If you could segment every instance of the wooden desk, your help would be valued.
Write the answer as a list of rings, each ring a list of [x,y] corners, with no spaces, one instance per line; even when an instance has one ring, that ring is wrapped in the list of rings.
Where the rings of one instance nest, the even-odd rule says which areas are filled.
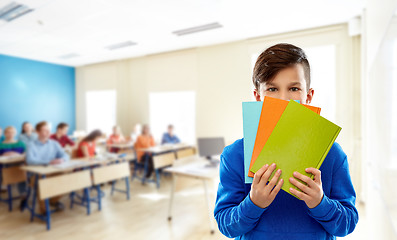
[[[3,170],[8,171],[13,171],[11,167],[15,168],[25,162],[25,154],[21,154],[23,155],[5,156],[0,156],[0,189],[4,182],[7,187],[8,197],[4,199],[1,195],[0,198],[0,202],[4,202],[8,203],[9,211],[12,211],[12,201],[19,198],[19,196],[17,197],[13,197],[12,194],[12,190],[10,182],[14,183],[17,179],[19,181],[27,178],[24,176],[20,176],[22,174],[18,169],[14,169],[18,171],[12,173],[13,176],[10,176],[10,174],[3,173]]]
[[[125,162],[125,158],[129,156],[127,154],[125,157],[121,158],[117,156],[110,158],[102,160],[85,158],[77,158],[70,160],[71,162],[75,161],[79,161],[79,164],[63,168],[60,168],[53,165],[46,165],[48,166],[38,165],[22,166],[21,169],[33,175],[34,177],[33,184],[29,184],[28,195],[29,199],[31,191],[32,193],[32,206],[28,206],[29,211],[30,209],[31,215],[30,220],[33,221],[34,217],[36,217],[47,222],[47,228],[49,231],[49,222],[50,216],[47,211],[46,215],[36,213],[35,210],[38,188],[38,178],[46,178],[47,176],[60,174],[65,173],[72,172],[76,170],[85,170],[92,167],[106,165],[110,163]],[[89,204],[84,205],[83,201],[81,205],[86,206],[89,214]],[[90,198],[84,202],[91,201]],[[87,195],[87,192],[84,193]],[[129,190],[128,195],[129,197]]]
[[[0,164],[3,165],[19,163],[23,163],[25,160],[25,155],[23,154],[24,155],[8,156],[0,156]]]
[[[131,142],[127,142],[125,143],[110,144],[106,145],[109,147],[121,149],[126,149],[133,148],[134,146]]]
[[[215,166],[211,165],[209,161],[196,155],[183,158],[179,159],[172,167],[165,168],[165,172],[170,172],[173,176],[173,181],[170,195],[170,199],[168,213],[168,220],[171,221],[172,219],[172,209],[176,183],[178,176],[181,176],[199,180],[203,182],[203,183],[208,211],[211,233],[212,234],[215,232],[213,218],[213,210],[210,206],[210,199],[208,191],[208,182],[211,182],[219,176],[219,166]]]
[[[126,159],[133,157],[133,155],[131,155],[127,154],[126,156],[121,158],[119,157],[110,158],[101,160],[96,158],[74,158],[69,161],[77,161],[81,162],[81,164],[64,168],[60,168],[53,165],[45,165],[47,166],[39,165],[34,165],[22,166],[21,169],[25,171],[33,174],[44,175],[49,175],[56,174],[73,171],[74,170],[84,168],[105,164],[117,162]]]
[[[168,144],[160,145],[152,147],[146,148],[137,149],[137,151],[147,152],[149,153],[156,154],[160,154],[166,152],[175,151],[186,148],[193,147],[193,146],[188,144],[182,143],[178,143],[180,144]]]
[[[137,149],[137,151],[148,153],[150,153],[153,155],[157,155],[169,152],[174,152],[176,155],[176,151],[186,148],[192,147],[194,146],[187,144],[183,143],[180,143],[176,144],[168,144],[153,146],[155,147],[143,148]],[[145,177],[148,170],[148,165],[149,157],[144,158],[144,175],[141,180],[143,185],[146,181],[156,182],[158,189],[160,185],[159,180],[153,181],[155,180],[149,180]],[[134,171],[133,178],[135,178],[135,177],[139,179],[140,178],[136,177],[135,168]]]

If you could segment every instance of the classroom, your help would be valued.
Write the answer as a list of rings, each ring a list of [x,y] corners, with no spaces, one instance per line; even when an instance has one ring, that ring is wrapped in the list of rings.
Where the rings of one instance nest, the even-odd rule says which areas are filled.
[[[0,159],[0,239],[15,240],[78,239],[138,239],[191,240],[236,239],[397,240],[397,138],[397,0],[314,1],[204,0],[123,1],[119,0],[0,0]]]

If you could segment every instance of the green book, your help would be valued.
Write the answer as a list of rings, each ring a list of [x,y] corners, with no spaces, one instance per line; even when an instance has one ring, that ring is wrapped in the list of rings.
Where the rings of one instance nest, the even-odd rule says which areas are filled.
[[[283,190],[293,195],[289,190],[291,187],[297,189],[296,187],[289,182],[289,178],[293,176],[293,172],[296,171],[309,177],[313,178],[312,174],[306,173],[305,169],[311,167],[319,169],[338,135],[341,130],[341,128],[328,120],[324,118],[300,104],[294,101],[290,101],[254,164],[250,170],[255,173],[264,165],[273,163],[277,163],[277,169],[281,169],[282,173],[280,178],[284,179]]]

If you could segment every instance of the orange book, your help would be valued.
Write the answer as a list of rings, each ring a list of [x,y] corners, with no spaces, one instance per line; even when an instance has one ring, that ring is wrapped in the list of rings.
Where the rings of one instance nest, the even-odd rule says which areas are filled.
[[[263,103],[257,132],[253,151],[252,155],[249,169],[250,169],[255,162],[266,143],[273,130],[287,106],[289,101],[287,101],[270,97],[265,97]],[[318,114],[320,114],[321,108],[316,107],[308,105],[302,104],[309,109]],[[254,177],[254,173],[250,171],[248,173],[248,177]]]

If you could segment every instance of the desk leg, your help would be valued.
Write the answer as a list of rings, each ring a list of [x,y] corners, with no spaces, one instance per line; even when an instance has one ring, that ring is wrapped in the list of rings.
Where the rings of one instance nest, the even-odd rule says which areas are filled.
[[[100,185],[99,183],[96,187],[97,193],[98,207],[98,211],[101,211],[101,200],[102,196],[101,195]]]
[[[171,187],[170,198],[168,212],[168,221],[171,221],[172,219],[172,210],[174,198],[175,190],[176,180],[177,176],[174,174],[172,174],[172,185]]]
[[[12,192],[12,188],[10,184],[7,185],[8,198],[7,203],[8,201],[9,212],[13,211],[12,210],[12,199],[13,201]]]
[[[214,234],[215,230],[214,232],[213,215],[213,214],[211,210],[210,204],[210,200],[208,190],[207,181],[205,180],[203,180],[204,188],[205,192],[206,202],[208,210],[210,224],[211,234]]]
[[[148,171],[148,167],[149,155],[145,153],[146,155],[145,154],[144,165],[144,175],[142,177],[142,184],[144,184],[146,180],[146,175]]]
[[[84,194],[86,199],[87,205],[86,204],[87,210],[87,215],[90,215],[90,200],[91,202],[90,197],[89,188],[85,188],[84,190],[85,194]]]
[[[113,196],[115,188],[115,185],[116,181],[112,181],[111,186],[111,196]]]
[[[38,176],[36,173],[33,178],[34,178],[33,181],[34,181],[33,186],[33,192],[32,196],[33,198],[32,200],[31,215],[30,221],[33,222],[35,213],[35,209],[37,197],[37,190],[38,180]]]
[[[47,230],[50,230],[51,226],[50,223],[51,225],[51,211],[50,207],[49,202],[50,201],[48,197],[47,199],[44,200],[45,206],[45,217],[47,228]],[[43,179],[47,177],[44,174],[42,177]],[[36,184],[37,182],[37,177],[36,179]]]
[[[49,205],[49,199],[45,199],[45,204],[46,216],[46,220],[47,230],[50,230],[50,226],[51,228],[50,224],[51,218],[50,214],[51,216],[51,211]]]
[[[130,198],[130,190],[129,177],[127,177],[125,178],[126,184],[126,190],[127,200],[131,199]]]

